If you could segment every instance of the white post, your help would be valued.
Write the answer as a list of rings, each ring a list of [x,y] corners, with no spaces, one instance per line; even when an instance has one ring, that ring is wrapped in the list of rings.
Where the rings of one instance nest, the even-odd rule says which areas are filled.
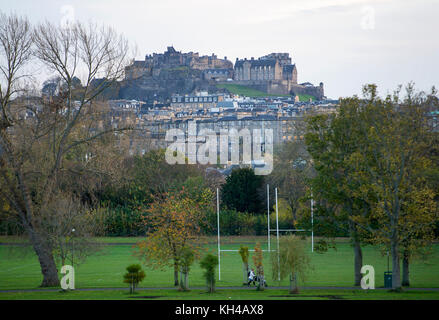
[[[267,184],[267,226],[268,248],[268,252],[271,252],[270,245],[270,213],[269,196],[269,184]]]
[[[279,233],[278,208],[278,203],[277,188],[275,188],[275,192],[276,210],[276,222],[277,244],[277,248],[278,266],[278,279],[280,282],[280,257],[279,238]]]
[[[217,187],[217,224],[218,242],[218,268],[219,278],[217,279],[221,280],[221,270],[220,253],[221,252],[220,245],[220,229],[219,210],[219,190]]]
[[[312,253],[314,250],[314,240],[313,223],[313,208],[314,202],[312,192],[311,193],[311,222],[312,226],[311,230],[312,236]]]

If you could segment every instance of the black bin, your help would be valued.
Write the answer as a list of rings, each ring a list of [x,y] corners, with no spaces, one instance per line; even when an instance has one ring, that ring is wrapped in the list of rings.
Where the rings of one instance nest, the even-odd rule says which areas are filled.
[[[390,271],[386,271],[388,272],[384,272],[384,287],[387,288],[392,288],[392,272]]]

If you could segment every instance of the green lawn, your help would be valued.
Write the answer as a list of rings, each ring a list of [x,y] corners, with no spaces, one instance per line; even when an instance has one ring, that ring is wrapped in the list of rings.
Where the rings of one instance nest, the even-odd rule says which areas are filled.
[[[227,89],[230,93],[243,96],[252,97],[260,97],[279,96],[290,96],[288,95],[281,95],[269,94],[265,92],[249,87],[242,85],[235,84],[229,83],[231,84],[228,83],[224,84],[217,84],[216,87],[222,89]]]
[[[140,262],[133,254],[134,250],[133,245],[121,244],[103,246],[100,252],[88,258],[86,262],[76,268],[76,288],[123,287],[122,276],[127,265]],[[347,242],[343,241],[337,244],[337,251],[331,250],[324,254],[313,253],[309,252],[313,269],[309,273],[308,279],[301,285],[308,286],[328,286],[349,287],[353,285],[353,250]],[[37,258],[30,247],[22,246],[2,246],[0,248],[0,289],[26,289],[37,288],[41,282],[42,278]],[[412,287],[439,287],[438,267],[439,263],[439,245],[435,244],[432,255],[427,262],[419,261],[414,261],[411,266],[411,279]],[[221,256],[221,280],[217,282],[217,286],[240,286],[242,281],[242,270],[240,257],[237,252],[224,252]],[[387,267],[387,259],[380,254],[377,248],[366,246],[363,255],[364,259],[363,264],[369,264],[375,267],[376,281],[376,287],[383,287],[383,273]],[[140,286],[147,287],[173,287],[173,273],[171,268],[164,270],[154,270],[146,268],[146,277]],[[252,249],[256,240],[260,240],[265,249],[266,238],[230,238],[224,237],[222,249],[238,249],[240,243],[246,243]],[[190,286],[204,286],[204,282],[199,264],[195,263],[189,277]],[[273,286],[288,285],[288,280],[279,282],[271,280],[271,272],[267,252],[265,258],[265,268],[268,284]],[[101,242],[114,243],[128,243],[141,238],[103,238]],[[211,253],[216,253],[216,245],[213,238],[207,248]],[[3,237],[0,242],[8,242]],[[272,241],[273,247],[276,241]]]

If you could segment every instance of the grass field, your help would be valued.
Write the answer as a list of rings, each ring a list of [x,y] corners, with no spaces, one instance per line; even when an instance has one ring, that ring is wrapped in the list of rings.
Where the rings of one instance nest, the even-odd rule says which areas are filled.
[[[291,95],[281,95],[271,94],[245,86],[231,83],[226,83],[224,84],[217,84],[216,87],[218,88],[222,88],[226,89],[233,94],[250,97],[287,97]],[[299,94],[299,97],[300,101],[309,101],[309,99],[315,100],[315,97],[314,97],[310,95],[303,94]]]
[[[127,265],[140,262],[133,254],[135,250],[132,245],[126,244],[138,240],[137,238],[104,238],[99,241],[110,244],[102,246],[102,250],[89,258],[83,264],[75,267],[76,288],[84,288],[123,287],[122,276]],[[345,241],[337,244],[337,250],[331,250],[323,254],[309,252],[312,266],[307,279],[301,284],[308,287],[324,286],[349,287],[353,285],[353,252],[349,244]],[[29,289],[36,288],[40,285],[42,278],[37,258],[29,246],[12,246],[0,245],[0,289]],[[435,244],[433,249],[433,253],[427,261],[414,261],[411,266],[411,281],[412,287],[439,287],[439,245]],[[221,256],[221,280],[217,282],[217,286],[242,286],[242,266],[240,258],[237,252],[224,252]],[[383,273],[387,267],[387,258],[382,256],[377,248],[366,246],[363,255],[364,259],[363,264],[374,265],[376,277],[376,288],[383,287]],[[145,268],[147,278],[141,283],[141,287],[173,287],[173,273],[171,268],[164,270],[156,270]],[[256,241],[260,241],[264,249],[266,244],[266,238],[241,238],[237,237],[228,239],[224,236],[222,249],[238,249],[241,243],[253,248]],[[189,285],[195,287],[204,286],[202,271],[196,261],[189,276]],[[272,286],[288,286],[288,279],[280,282],[271,280],[271,271],[268,254],[266,252],[264,262],[268,284]],[[213,238],[211,243],[205,247],[209,251],[216,254],[216,245]],[[11,242],[9,239],[1,238],[0,243]]]
[[[168,287],[170,289],[152,290],[142,290],[134,295],[129,295],[126,290],[81,291],[67,292],[0,292],[0,299],[174,299],[277,299],[380,299],[439,299],[439,292],[412,291],[401,293],[392,293],[382,290],[367,292],[360,290],[321,290],[305,289],[298,295],[289,295],[287,290],[269,289],[274,286],[288,286],[288,280],[272,281],[268,253],[265,253],[264,262],[269,288],[263,292],[257,292],[253,289],[222,290],[210,295],[199,289],[188,292],[179,292],[173,288],[173,272],[171,268],[156,270],[145,268],[146,278],[139,286],[151,288]],[[133,254],[135,250],[132,244],[143,238],[133,238],[120,237],[116,238],[99,238],[98,241],[104,244],[98,253],[90,257],[81,265],[75,267],[76,288],[123,288],[122,276],[128,264],[140,262]],[[0,245],[0,290],[21,289],[36,289],[40,285],[42,278],[37,259],[30,246],[23,245],[23,238],[0,237],[0,243],[13,245]],[[331,250],[323,254],[309,252],[312,266],[307,279],[300,285],[308,287],[351,287],[353,283],[353,256],[352,249],[346,240],[340,239],[337,244],[337,250]],[[414,261],[411,266],[411,277],[412,287],[439,287],[438,267],[439,263],[439,243],[433,247],[433,252],[427,261]],[[221,256],[221,280],[216,282],[218,287],[242,287],[241,259],[237,252],[224,252]],[[363,264],[371,264],[375,269],[377,288],[383,287],[383,273],[387,267],[387,258],[382,256],[377,248],[369,246],[364,248],[363,256],[364,260]],[[222,237],[222,249],[238,249],[241,243],[252,249],[257,241],[261,242],[263,249],[266,249],[266,237]],[[202,277],[202,271],[196,261],[189,276],[189,285],[193,287],[203,287],[205,283]],[[216,254],[216,243],[214,237],[206,247],[209,252]],[[272,245],[276,244],[273,238]]]

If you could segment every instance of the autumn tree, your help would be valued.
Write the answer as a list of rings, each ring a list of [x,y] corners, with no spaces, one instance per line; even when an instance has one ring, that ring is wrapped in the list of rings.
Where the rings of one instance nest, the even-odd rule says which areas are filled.
[[[373,205],[372,217],[375,221],[379,221],[379,228],[374,229],[375,239],[389,246],[392,257],[392,269],[393,273],[392,288],[398,291],[401,287],[401,275],[400,270],[401,250],[406,249],[411,252],[410,246],[423,243],[418,239],[431,240],[432,231],[437,220],[437,211],[434,199],[437,191],[432,189],[427,180],[425,172],[434,164],[426,151],[433,142],[434,133],[426,115],[431,108],[429,96],[435,96],[435,89],[430,95],[415,92],[413,84],[409,84],[406,88],[406,94],[404,98],[400,98],[400,89],[383,99],[379,98],[375,86],[371,85],[364,88],[365,99],[361,101],[357,100],[351,101],[360,107],[359,118],[359,128],[364,144],[355,154],[352,158],[352,162],[357,168],[357,178],[363,182],[361,197],[368,198]]]
[[[71,183],[80,181],[87,171],[84,166],[93,156],[87,148],[105,135],[115,132],[114,128],[101,127],[90,120],[96,107],[95,101],[105,86],[91,86],[92,81],[98,77],[107,78],[106,84],[122,79],[127,60],[128,48],[127,41],[109,28],[75,23],[65,29],[45,21],[33,29],[28,20],[14,15],[7,16],[0,14],[0,171],[1,197],[9,203],[28,236],[39,261],[43,277],[42,286],[59,286],[59,279],[49,235],[43,224],[48,213],[48,206],[67,183],[66,176]],[[62,90],[55,96],[47,97],[30,96],[33,79],[28,73],[30,64],[35,62],[41,65],[43,70],[51,72],[63,81]],[[82,80],[82,89],[77,93],[77,77],[80,73]],[[72,157],[76,160],[80,155],[81,161],[72,161]]]
[[[358,107],[352,104],[350,99],[342,99],[337,113],[315,115],[307,119],[307,131],[305,135],[305,139],[308,151],[312,157],[315,175],[310,181],[310,189],[307,196],[314,198],[314,228],[329,238],[335,236],[339,230],[343,230],[350,237],[354,253],[354,284],[359,286],[361,279],[361,268],[363,263],[361,246],[368,234],[367,229],[362,229],[353,221],[361,221],[365,223],[370,212],[368,201],[357,191],[364,185],[355,176],[356,168],[351,162],[351,156],[361,148],[363,139],[359,129]]]
[[[174,285],[178,287],[178,274],[184,252],[189,249],[193,251],[196,257],[198,256],[202,247],[201,236],[206,221],[206,213],[212,202],[212,193],[209,189],[205,189],[197,198],[191,198],[184,188],[177,193],[173,193],[165,194],[164,198],[158,197],[156,201],[152,203],[146,211],[147,214],[144,220],[145,225],[148,229],[147,238],[138,244],[138,254],[145,262],[148,265],[159,268],[170,266],[174,267]]]
[[[259,291],[263,291],[265,287],[264,267],[263,264],[263,252],[261,248],[259,241],[255,246],[254,250],[254,254],[252,257],[256,270],[256,275],[258,283],[257,290]]]
[[[388,95],[383,99],[378,97],[375,85],[364,86],[364,99],[356,97],[342,99],[337,113],[332,115],[321,115],[312,117],[308,122],[309,130],[306,136],[309,151],[313,158],[317,176],[312,182],[313,195],[317,201],[317,216],[332,221],[337,228],[347,225],[354,246],[355,258],[355,274],[356,284],[360,276],[358,270],[361,266],[361,251],[357,249],[361,242],[383,244],[391,249],[393,270],[393,288],[399,290],[401,286],[400,261],[403,257],[404,283],[408,285],[408,267],[410,252],[414,253],[416,249],[424,247],[433,240],[433,232],[437,214],[436,204],[434,200],[436,192],[428,181],[427,173],[435,165],[427,151],[432,149],[435,134],[432,129],[427,115],[437,101],[435,89],[431,94],[416,93],[412,84],[408,84],[406,98],[400,99],[400,88],[392,95]]]

